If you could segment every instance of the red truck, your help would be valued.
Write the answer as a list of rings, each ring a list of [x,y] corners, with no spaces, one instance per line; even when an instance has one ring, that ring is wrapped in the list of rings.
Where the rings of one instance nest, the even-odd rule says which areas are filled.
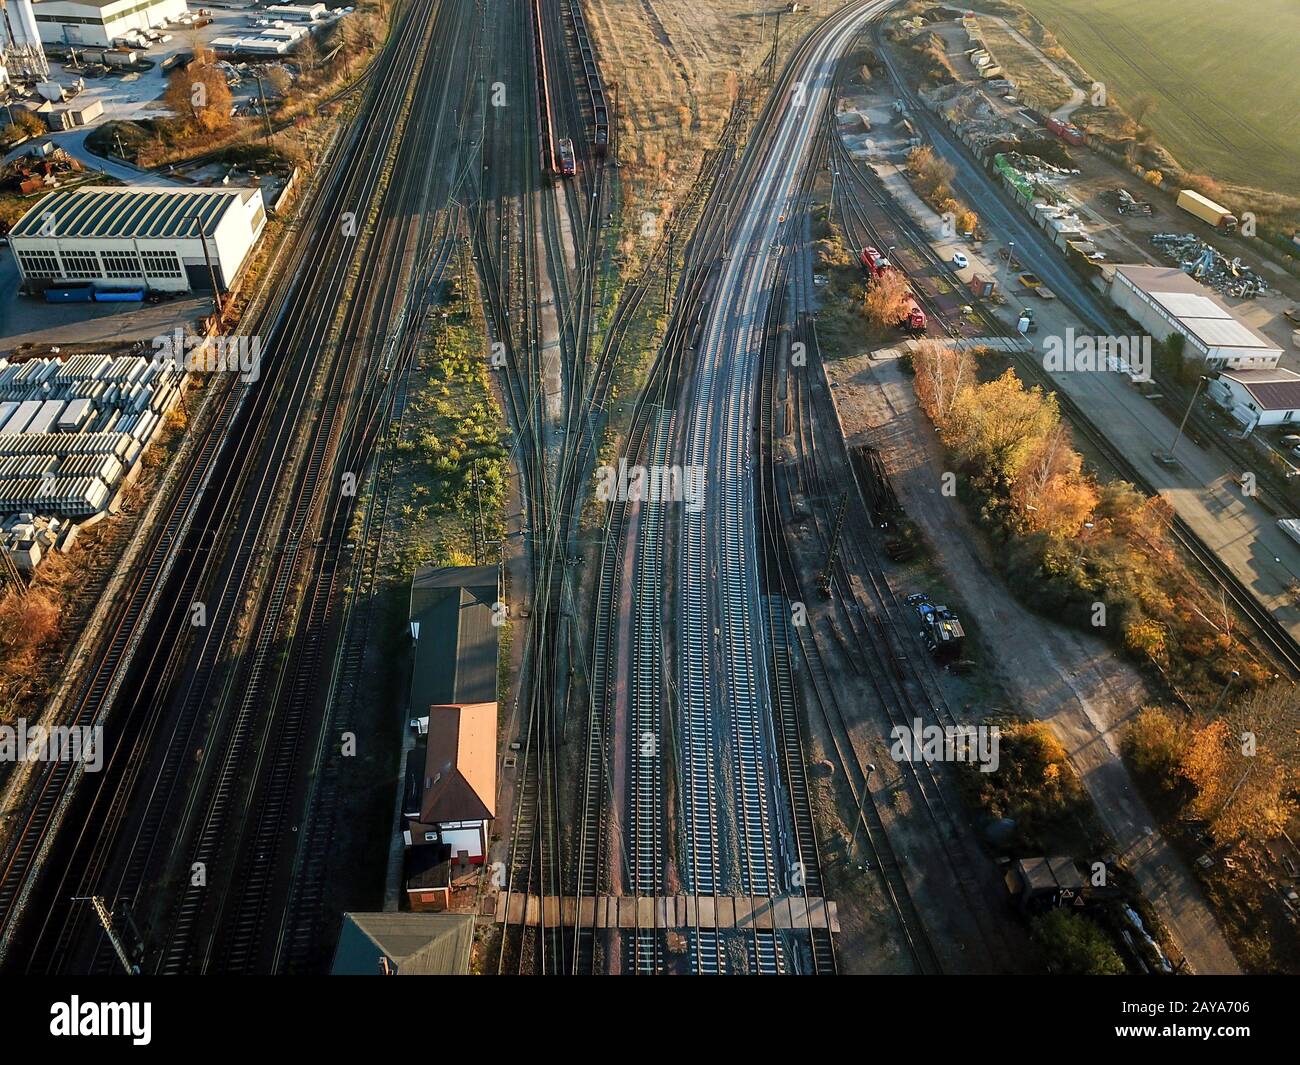
[[[910,333],[923,334],[927,328],[927,317],[913,294],[905,318],[900,322],[900,326]]]

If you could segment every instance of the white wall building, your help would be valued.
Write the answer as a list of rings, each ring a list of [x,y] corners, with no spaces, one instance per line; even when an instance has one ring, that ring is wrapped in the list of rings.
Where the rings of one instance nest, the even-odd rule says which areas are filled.
[[[1267,370],[1226,370],[1210,383],[1208,393],[1249,432],[1258,427],[1290,424],[1300,421],[1300,374],[1282,368]]]
[[[1251,369],[1270,370],[1276,367],[1282,353],[1281,347],[1244,322],[1207,287],[1177,268],[1123,265],[1116,267],[1110,288],[1111,299],[1157,341],[1163,341],[1172,333],[1182,334],[1186,341],[1184,358],[1204,358],[1209,369]]]
[[[10,231],[10,242],[25,288],[30,291],[56,283],[85,281],[119,285],[141,283],[152,289],[168,291],[211,290],[214,280],[221,291],[229,290],[245,268],[267,221],[260,189],[167,188],[131,186],[89,187],[52,192],[28,211]]]
[[[32,0],[7,0],[1,7],[3,16],[0,20],[0,40],[3,44],[3,70],[6,79],[24,77],[47,78],[49,72],[48,63],[43,51],[38,25],[35,18]]]
[[[36,0],[35,15],[42,42],[107,47],[132,30],[152,29],[176,20],[187,12],[186,0]]]

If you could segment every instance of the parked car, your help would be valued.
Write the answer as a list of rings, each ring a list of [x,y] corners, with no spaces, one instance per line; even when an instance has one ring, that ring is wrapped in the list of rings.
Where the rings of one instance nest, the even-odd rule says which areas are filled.
[[[960,269],[968,267],[969,263],[968,257],[963,253],[958,252],[954,254],[952,259],[953,265]]]

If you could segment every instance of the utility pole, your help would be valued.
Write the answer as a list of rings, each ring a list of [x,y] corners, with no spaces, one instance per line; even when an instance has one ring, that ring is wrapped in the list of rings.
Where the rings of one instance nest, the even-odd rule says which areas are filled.
[[[202,222],[199,216],[199,209],[197,206],[191,220],[196,225],[211,283],[213,290],[213,301],[217,324],[220,325],[223,312],[220,290],[203,229]]]
[[[1202,386],[1208,378],[1201,374],[1179,426],[1175,437],[1166,456],[1167,460],[1174,460],[1174,451],[1180,440]]]
[[[270,145],[273,134],[269,116],[269,111],[263,87],[263,81],[260,71],[254,71],[253,75],[257,83],[263,118],[265,123],[267,144]]]
[[[838,555],[839,545],[846,513],[849,493],[845,492],[841,496],[834,528],[825,566],[817,578],[817,586],[824,597],[830,595],[830,586],[833,567]]]
[[[89,901],[113,948],[125,972],[129,975],[140,975],[140,967],[131,961],[126,948],[113,924],[113,915],[102,897],[97,895],[91,896],[73,897],[72,901]]]

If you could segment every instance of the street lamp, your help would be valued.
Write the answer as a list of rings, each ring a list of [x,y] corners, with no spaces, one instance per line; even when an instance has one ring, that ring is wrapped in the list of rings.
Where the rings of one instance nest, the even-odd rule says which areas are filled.
[[[1205,375],[1200,375],[1193,393],[1179,426],[1175,437],[1165,457],[1171,463],[1174,459],[1174,451],[1182,435],[1202,386],[1209,378]]]
[[[1080,547],[1075,560],[1075,564],[1077,565],[1086,547],[1086,536],[1081,533],[1080,538]],[[1091,531],[1096,525],[1092,522],[1085,522],[1082,527],[1084,531]]]

